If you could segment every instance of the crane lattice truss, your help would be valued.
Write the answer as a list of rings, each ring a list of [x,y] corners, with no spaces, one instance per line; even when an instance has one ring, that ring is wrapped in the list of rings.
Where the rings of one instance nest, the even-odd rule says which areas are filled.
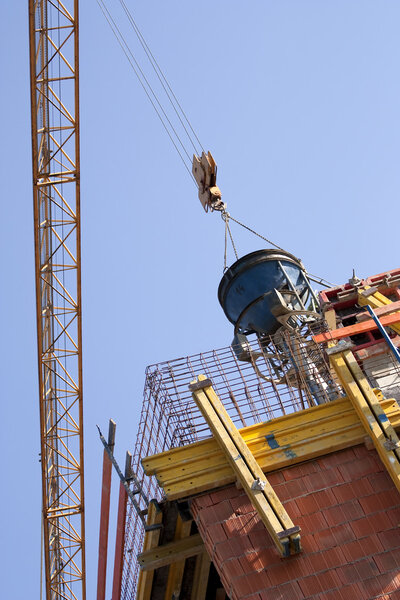
[[[84,506],[82,401],[80,230],[78,54],[78,1],[70,0],[64,4],[56,0],[29,0],[33,175],[36,285],[40,407],[41,452],[44,544],[47,600],[85,598]]]

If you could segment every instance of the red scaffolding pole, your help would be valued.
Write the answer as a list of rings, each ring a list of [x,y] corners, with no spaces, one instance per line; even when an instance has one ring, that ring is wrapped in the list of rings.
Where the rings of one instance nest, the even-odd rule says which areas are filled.
[[[125,528],[127,505],[127,494],[123,484],[121,481],[120,485],[117,524],[116,537],[113,580],[112,600],[120,600],[121,594],[121,589],[123,565],[123,561],[125,537]],[[132,456],[128,451],[126,455],[125,472],[125,476],[126,480],[129,480],[131,473],[131,466]]]
[[[106,586],[107,555],[108,545],[109,517],[111,488],[111,483],[112,463],[105,449],[103,455],[103,470],[102,479],[101,502],[99,538],[98,568],[97,589],[97,600],[105,600]],[[116,426],[115,422],[110,419],[109,425],[108,444],[111,451],[113,451],[115,440],[115,434]]]

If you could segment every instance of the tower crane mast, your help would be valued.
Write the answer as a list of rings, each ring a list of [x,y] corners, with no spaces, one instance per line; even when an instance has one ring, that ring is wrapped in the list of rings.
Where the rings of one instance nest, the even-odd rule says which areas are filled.
[[[85,581],[84,488],[83,457],[82,366],[80,211],[78,14],[78,0],[29,0],[31,103],[36,293],[42,488],[42,503],[46,600],[86,598]]]

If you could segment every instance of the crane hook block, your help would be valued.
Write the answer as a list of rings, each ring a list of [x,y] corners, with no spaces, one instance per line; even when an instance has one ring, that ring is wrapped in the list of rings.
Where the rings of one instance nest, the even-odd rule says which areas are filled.
[[[199,189],[199,199],[205,211],[222,210],[224,206],[221,199],[221,192],[216,183],[217,166],[209,150],[206,155],[203,151],[200,159],[197,155],[193,156],[192,172]]]

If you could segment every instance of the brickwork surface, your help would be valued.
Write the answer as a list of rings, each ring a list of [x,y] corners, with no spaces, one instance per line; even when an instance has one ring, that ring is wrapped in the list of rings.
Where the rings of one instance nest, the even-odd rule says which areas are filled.
[[[384,600],[400,600],[400,497],[374,450],[367,450],[365,445],[346,450],[271,474],[268,478],[294,523],[300,525],[303,551],[300,555],[284,559],[280,557],[267,532],[244,492],[233,486],[198,497],[192,501],[192,511],[209,553],[219,573],[225,589],[232,600],[371,600],[377,598]]]

